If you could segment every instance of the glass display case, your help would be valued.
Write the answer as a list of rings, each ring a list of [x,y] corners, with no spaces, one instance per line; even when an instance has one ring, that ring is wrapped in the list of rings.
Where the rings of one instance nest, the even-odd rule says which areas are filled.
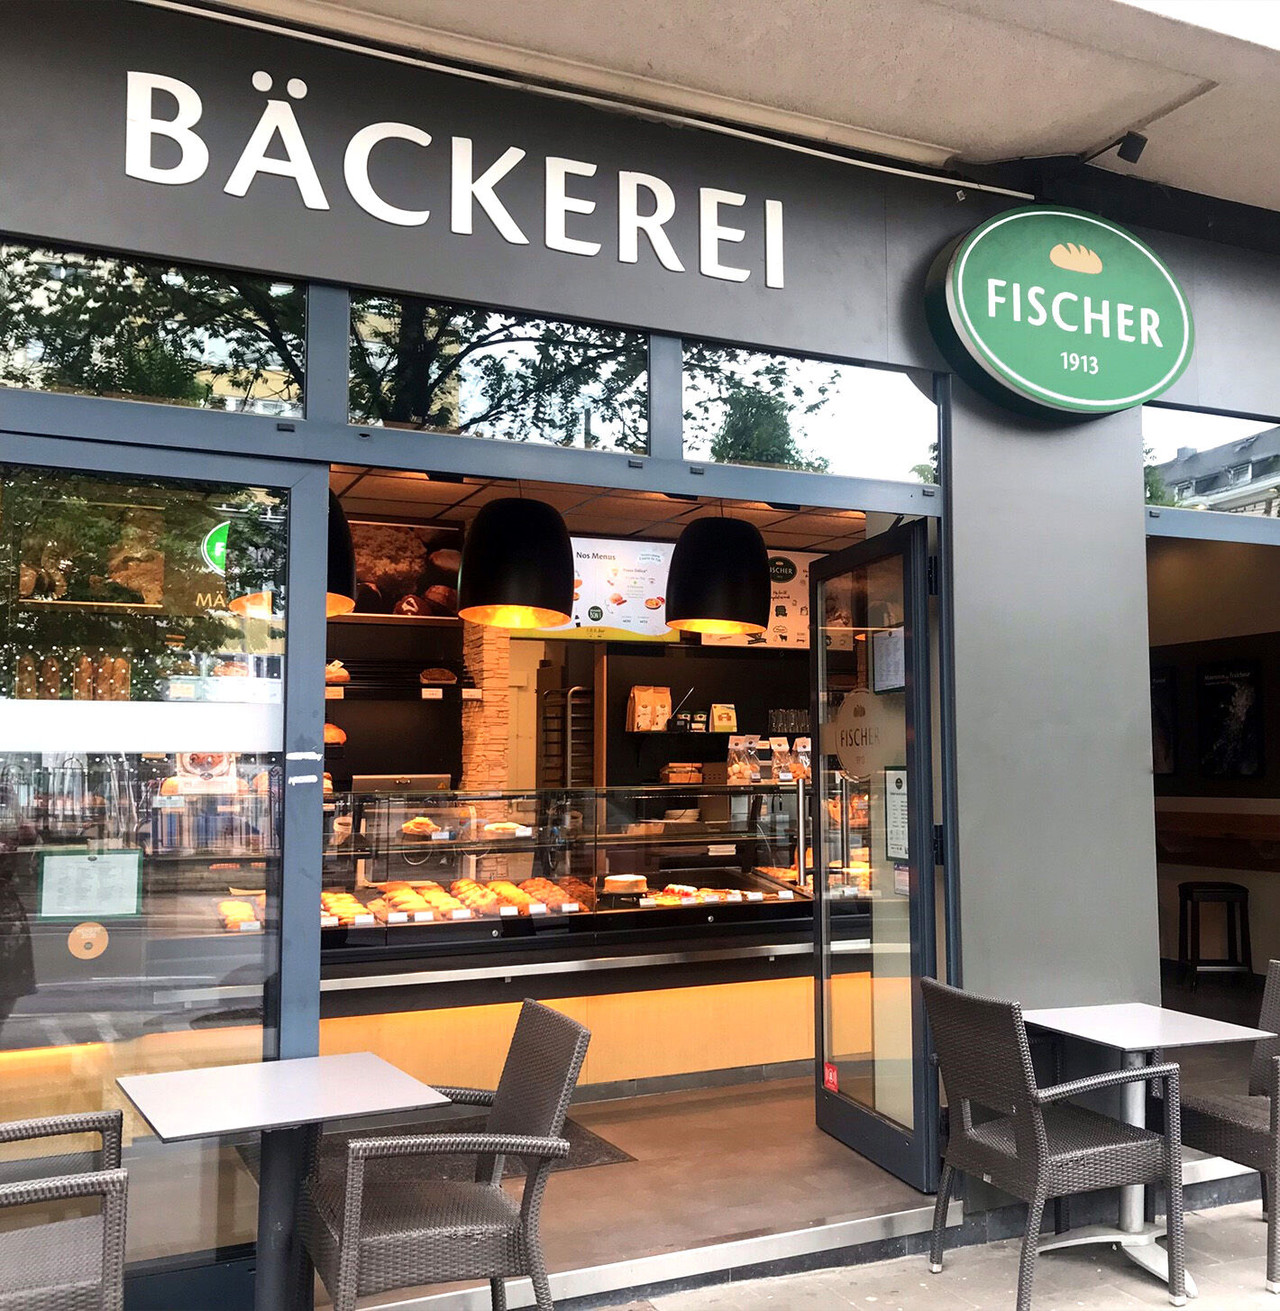
[[[803,840],[802,793],[795,783],[740,786],[672,786],[517,791],[339,794],[326,799],[321,919],[323,948],[331,950],[419,945],[428,949],[472,949],[481,944],[552,946],[567,939],[579,945],[767,925],[771,921],[803,922],[811,915],[809,886],[797,859]]]

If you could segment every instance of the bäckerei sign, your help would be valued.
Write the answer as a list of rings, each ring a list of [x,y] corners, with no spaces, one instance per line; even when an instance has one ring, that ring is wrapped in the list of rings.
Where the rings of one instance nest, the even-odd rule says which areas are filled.
[[[1031,205],[996,216],[942,249],[928,275],[927,303],[930,326],[941,349],[960,375],[995,400],[1018,409],[1077,415],[1106,414],[1139,405],[1163,393],[1183,373],[1191,357],[1194,332],[1187,299],[1169,269],[1151,249],[1126,230],[1097,216],[1064,208]]]

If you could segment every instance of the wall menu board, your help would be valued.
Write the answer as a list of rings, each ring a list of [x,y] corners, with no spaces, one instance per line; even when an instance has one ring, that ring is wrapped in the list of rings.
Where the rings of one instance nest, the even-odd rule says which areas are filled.
[[[772,584],[769,627],[762,635],[702,635],[703,645],[762,646],[769,648],[807,650],[809,646],[810,619],[809,612],[809,569],[811,561],[820,558],[817,554],[770,550],[769,565]]]
[[[520,630],[518,636],[574,639],[678,642],[680,633],[667,627],[665,619],[665,593],[674,543],[625,539],[581,538],[571,538],[576,565],[573,613],[570,623],[556,628]]]

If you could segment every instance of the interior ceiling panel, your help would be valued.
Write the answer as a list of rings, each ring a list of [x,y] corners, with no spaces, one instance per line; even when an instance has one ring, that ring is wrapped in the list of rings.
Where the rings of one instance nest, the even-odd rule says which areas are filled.
[[[469,478],[460,483],[428,478],[420,474],[334,465],[330,481],[348,516],[413,520],[444,520],[467,525],[486,501],[515,494],[514,482]],[[582,536],[628,537],[674,541],[690,519],[723,511],[720,500],[689,501],[660,494],[549,483],[525,483],[524,494],[554,504],[563,514],[570,533]],[[761,505],[726,502],[724,513],[756,523],[771,548],[832,551],[864,539],[866,517],[859,512],[812,509],[782,510]]]
[[[591,0],[248,0],[234,0],[238,9],[628,101],[928,164],[1087,152],[1135,127],[1147,133],[1151,144],[1136,167],[1105,156],[1101,163],[1154,181],[1280,210],[1280,134],[1274,131],[1280,99],[1280,53],[1114,0],[846,0],[730,0],[714,4],[617,0],[606,8]]]

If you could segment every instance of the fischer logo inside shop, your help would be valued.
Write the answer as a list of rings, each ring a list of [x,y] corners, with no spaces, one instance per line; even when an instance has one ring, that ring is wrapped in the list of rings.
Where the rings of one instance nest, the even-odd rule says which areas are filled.
[[[277,80],[261,69],[252,75],[252,88],[269,97],[245,146],[228,170],[223,192],[244,198],[261,173],[292,179],[304,206],[313,211],[330,210],[330,191],[340,184],[358,207],[379,222],[405,227],[427,226],[433,211],[395,204],[375,188],[370,161],[386,142],[408,143],[421,149],[424,171],[448,166],[449,231],[472,235],[478,210],[507,243],[528,246],[531,241],[504,201],[499,187],[519,169],[529,169],[526,151],[512,144],[479,160],[473,138],[455,135],[439,143],[420,125],[393,121],[374,122],[355,131],[345,146],[341,178],[321,179],[293,104],[307,98],[308,84],[296,76],[284,82],[284,96],[271,96]],[[669,272],[684,273],[689,261],[704,276],[736,283],[759,277],[767,288],[784,287],[783,204],[774,198],[751,202],[746,194],[709,186],[697,188],[697,252],[678,252],[666,228],[677,212],[677,196],[669,182],[651,173],[619,169],[611,186],[617,201],[616,259],[621,263],[639,263],[641,243]],[[201,179],[213,165],[208,144],[198,131],[205,107],[196,89],[180,79],[152,72],[128,71],[125,171],[129,177],[158,185],[183,186]],[[602,253],[601,232],[590,224],[599,202],[589,196],[599,166],[589,161],[548,155],[542,161],[544,247],[588,258]],[[757,225],[753,244],[764,255],[756,268],[733,262],[734,247],[747,241],[748,229],[736,223]]]

